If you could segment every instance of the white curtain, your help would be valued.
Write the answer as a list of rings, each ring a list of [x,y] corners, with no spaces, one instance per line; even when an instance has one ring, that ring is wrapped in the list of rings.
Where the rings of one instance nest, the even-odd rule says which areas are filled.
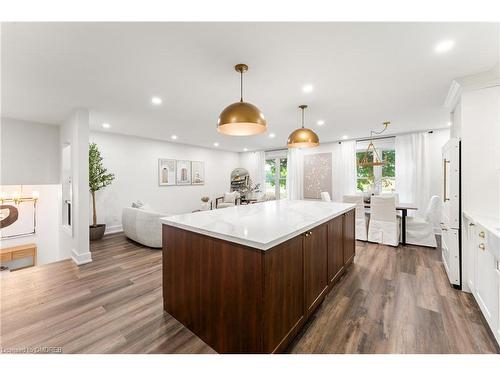
[[[429,135],[425,132],[396,136],[395,143],[396,165],[396,190],[399,195],[399,202],[414,203],[418,208],[416,215],[421,217],[425,216],[425,211],[430,199],[430,165],[429,142]],[[413,216],[415,213],[410,210],[408,214]]]
[[[303,199],[303,154],[301,149],[295,148],[288,149],[287,162],[287,182],[288,198],[292,200],[299,200]]]
[[[343,195],[348,195],[355,194],[356,190],[356,178],[357,174],[356,165],[356,141],[342,141],[344,142],[334,144],[332,152],[332,201],[342,202]]]
[[[265,151],[257,151],[255,152],[249,152],[240,154],[240,163],[243,168],[247,169],[250,175],[251,180],[254,186],[260,183],[261,187],[261,192],[265,191]]]

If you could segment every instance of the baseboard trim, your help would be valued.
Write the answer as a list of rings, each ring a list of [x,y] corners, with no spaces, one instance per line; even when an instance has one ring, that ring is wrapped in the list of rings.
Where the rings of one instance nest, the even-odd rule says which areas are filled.
[[[81,265],[92,262],[91,253],[89,252],[85,252],[87,253],[80,254],[73,249],[72,248],[71,254],[71,258],[76,265]]]
[[[118,233],[123,232],[123,228],[122,225],[117,225],[113,226],[108,227],[107,225],[105,232],[105,235]]]

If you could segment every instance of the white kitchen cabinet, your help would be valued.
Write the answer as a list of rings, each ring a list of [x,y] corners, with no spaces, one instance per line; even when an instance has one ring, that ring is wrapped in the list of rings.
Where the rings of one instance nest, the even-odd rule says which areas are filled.
[[[478,222],[466,214],[463,221],[467,225],[466,232],[463,243],[463,253],[467,266],[464,270],[466,273],[467,286],[473,294],[486,320],[497,340],[500,344],[500,277],[499,260],[495,255],[497,249],[491,246],[498,246],[497,238]]]

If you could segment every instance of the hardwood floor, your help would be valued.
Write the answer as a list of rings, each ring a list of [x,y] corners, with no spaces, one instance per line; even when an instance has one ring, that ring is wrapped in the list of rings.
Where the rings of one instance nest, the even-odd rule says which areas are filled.
[[[143,247],[118,234],[92,244],[93,263],[78,267],[68,260],[1,275],[0,326],[0,347],[2,351],[45,346],[61,348],[64,353],[214,353],[214,351],[162,309],[161,278],[161,251]],[[410,246],[395,248],[358,242],[355,261],[348,273],[339,282],[288,349],[289,353],[499,353],[498,348],[481,317],[479,310],[471,295],[454,290],[449,285],[436,250]]]

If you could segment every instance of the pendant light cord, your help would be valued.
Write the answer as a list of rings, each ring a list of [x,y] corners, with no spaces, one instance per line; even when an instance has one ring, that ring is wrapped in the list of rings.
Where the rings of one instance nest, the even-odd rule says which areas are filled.
[[[305,114],[304,116],[304,110],[306,109],[302,108],[301,107],[302,111],[302,128],[304,128],[304,118]]]
[[[240,102],[243,102],[243,71],[240,71]]]

